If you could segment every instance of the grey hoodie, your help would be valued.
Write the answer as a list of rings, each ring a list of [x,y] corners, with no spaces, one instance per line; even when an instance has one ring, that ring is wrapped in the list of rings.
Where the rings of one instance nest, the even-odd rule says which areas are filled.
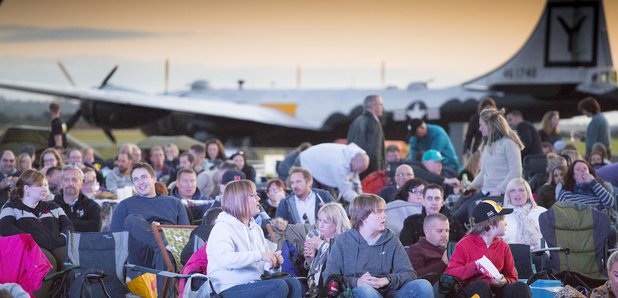
[[[386,289],[379,289],[383,294],[390,293],[402,287],[405,283],[416,279],[417,275],[411,264],[406,252],[399,240],[389,229],[385,229],[381,236],[374,245],[369,245],[356,228],[341,234],[336,238],[327,261],[326,268],[323,275],[324,284],[330,275],[335,274],[342,275],[347,285],[352,288],[356,287],[358,278],[367,272],[373,276],[380,277],[387,277],[391,280]]]

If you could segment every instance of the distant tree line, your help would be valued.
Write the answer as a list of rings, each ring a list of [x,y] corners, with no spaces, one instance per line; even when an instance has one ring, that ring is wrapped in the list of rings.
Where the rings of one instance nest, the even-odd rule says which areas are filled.
[[[10,99],[0,96],[0,126],[4,127],[12,125],[25,125],[48,126],[51,120],[48,111],[48,106],[51,101],[35,100],[16,100]],[[63,101],[61,108],[62,117],[67,118],[79,108],[79,104]]]

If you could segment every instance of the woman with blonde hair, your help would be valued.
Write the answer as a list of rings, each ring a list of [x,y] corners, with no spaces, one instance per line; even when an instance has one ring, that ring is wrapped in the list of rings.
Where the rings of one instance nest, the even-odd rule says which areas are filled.
[[[516,132],[510,128],[502,110],[490,109],[486,109],[481,112],[479,122],[479,129],[484,138],[481,147],[481,168],[479,173],[464,191],[465,194],[475,190],[480,191],[467,199],[454,214],[454,217],[462,222],[467,222],[468,212],[471,206],[469,204],[475,203],[480,198],[491,196],[500,196],[505,193],[508,182],[515,178],[520,178],[522,171],[521,151],[524,147]]]
[[[322,282],[321,275],[325,267],[328,256],[330,252],[330,247],[331,243],[338,235],[351,229],[351,225],[346,213],[342,206],[338,203],[327,203],[318,210],[318,221],[317,223],[320,236],[307,239],[304,252],[305,258],[305,265],[309,265],[308,282],[309,289],[308,296],[315,297],[319,297],[319,291],[322,287]]]
[[[469,188],[474,189],[479,189],[483,194],[495,196],[503,194],[509,181],[515,178],[520,177],[522,172],[521,151],[524,147],[516,132],[510,128],[504,116],[504,112],[493,109],[486,109],[481,112],[479,123],[479,129],[484,138],[481,147],[481,169],[479,173],[471,183]]]
[[[260,213],[259,197],[256,192],[255,184],[247,179],[229,182],[225,187],[221,201],[223,212],[219,215],[208,240],[207,250],[208,260],[207,271],[210,276],[214,290],[223,297],[301,297],[302,292],[300,283],[296,279],[289,277],[264,280],[260,280],[263,272],[272,268],[278,270],[283,262],[281,251],[275,251],[275,244],[267,241],[261,228],[255,223],[254,216]]]
[[[553,145],[557,141],[561,140],[559,125],[560,117],[558,111],[549,111],[544,114],[542,121],[542,129],[539,130],[539,134],[542,142],[547,142]]]
[[[504,198],[504,207],[513,208],[513,213],[506,216],[506,222],[508,229],[502,239],[508,243],[519,243],[529,245],[531,249],[537,249],[540,245],[541,233],[538,219],[540,214],[548,210],[543,207],[538,206],[532,198],[532,193],[529,185],[523,178],[515,178],[508,183]]]

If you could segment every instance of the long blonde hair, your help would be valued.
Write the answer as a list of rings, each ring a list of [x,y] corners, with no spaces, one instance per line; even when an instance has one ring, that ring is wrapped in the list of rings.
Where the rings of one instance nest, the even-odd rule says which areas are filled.
[[[511,139],[516,143],[520,150],[524,149],[524,146],[517,134],[517,133],[510,128],[506,119],[504,115],[504,109],[498,110],[492,108],[481,111],[480,116],[480,120],[485,122],[487,124],[488,128],[487,136],[484,136],[481,150],[483,150],[485,146],[490,146],[490,151],[492,145],[503,136]]]
[[[559,134],[560,132],[559,128],[558,126],[554,127],[552,127],[551,120],[554,116],[558,116],[559,118],[559,112],[557,111],[549,111],[544,114],[544,115],[542,119],[542,129],[545,133],[549,135],[552,134]]]

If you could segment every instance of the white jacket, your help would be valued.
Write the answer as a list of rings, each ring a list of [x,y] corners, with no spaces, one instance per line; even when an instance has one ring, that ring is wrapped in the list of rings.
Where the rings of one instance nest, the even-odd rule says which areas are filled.
[[[423,207],[419,205],[415,205],[406,201],[400,200],[394,200],[394,201],[387,203],[385,208],[386,218],[386,228],[391,229],[398,238],[403,228],[404,222],[406,218],[412,215],[419,214],[421,213]]]
[[[207,249],[206,249],[208,260],[207,272],[211,278],[213,286],[216,292],[220,293],[233,286],[259,280],[264,268],[264,261],[261,261],[261,253],[266,251],[274,252],[276,247],[271,246],[270,242],[265,239],[262,229],[255,222],[252,217],[248,227],[240,221],[226,212],[222,212],[218,217],[215,225],[209,237]]]

